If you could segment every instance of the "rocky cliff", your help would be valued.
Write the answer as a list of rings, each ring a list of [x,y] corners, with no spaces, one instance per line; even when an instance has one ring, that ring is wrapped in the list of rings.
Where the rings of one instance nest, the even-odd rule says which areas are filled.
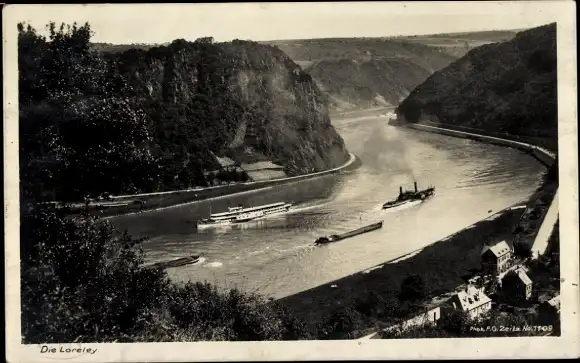
[[[520,32],[510,41],[482,46],[469,51],[465,56],[429,77],[426,81],[414,89],[411,93],[397,108],[398,120],[404,122],[415,122],[428,121],[481,129],[492,132],[502,132],[518,135],[552,139],[557,138],[557,82],[556,23]]]
[[[269,160],[285,166],[287,173],[293,175],[337,167],[349,159],[343,140],[331,126],[325,99],[311,77],[280,50],[274,47],[246,41],[235,41],[227,43],[213,43],[212,39],[200,39],[195,42],[177,40],[169,45],[147,49],[133,49],[118,53],[105,53],[106,57],[120,74],[124,75],[133,89],[133,97],[149,115],[154,136],[153,148],[156,154],[175,165],[176,171],[184,165],[191,169],[211,170],[217,167],[215,156],[228,156],[238,163]]]

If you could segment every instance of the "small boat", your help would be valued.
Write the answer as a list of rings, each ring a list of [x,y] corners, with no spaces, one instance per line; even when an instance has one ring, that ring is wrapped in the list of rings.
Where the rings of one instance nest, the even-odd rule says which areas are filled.
[[[210,209],[210,214],[209,218],[200,220],[197,223],[198,229],[237,224],[259,219],[268,216],[286,213],[291,209],[292,203],[279,202],[271,204],[245,208],[241,205],[236,207],[230,207],[227,212],[218,213],[212,214]]]
[[[358,235],[376,230],[382,228],[384,221],[380,221],[380,222],[363,227],[352,231],[337,235],[337,234],[321,237],[315,241],[315,245],[317,246],[330,243],[335,242]]]
[[[434,195],[435,191],[435,187],[430,187],[426,189],[419,191],[417,187],[417,183],[414,181],[414,191],[403,191],[402,187],[399,188],[399,195],[395,200],[384,203],[382,207],[383,209],[387,209],[392,208],[406,204],[413,201],[424,201]]]

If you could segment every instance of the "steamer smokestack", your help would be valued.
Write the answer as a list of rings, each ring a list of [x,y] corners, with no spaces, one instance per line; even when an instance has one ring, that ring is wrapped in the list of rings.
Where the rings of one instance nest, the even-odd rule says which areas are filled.
[[[414,188],[416,194],[418,191],[417,182],[414,182]]]
[[[404,194],[403,193],[403,190],[401,185],[400,187],[400,195]]]

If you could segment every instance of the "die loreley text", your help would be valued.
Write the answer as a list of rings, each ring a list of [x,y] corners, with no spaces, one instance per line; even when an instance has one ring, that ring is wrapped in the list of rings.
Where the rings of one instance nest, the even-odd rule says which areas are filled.
[[[50,347],[46,345],[42,345],[41,348],[40,353],[47,354],[65,353],[74,354],[94,354],[97,352],[97,348],[83,347],[69,347],[59,346],[58,348],[54,347]]]

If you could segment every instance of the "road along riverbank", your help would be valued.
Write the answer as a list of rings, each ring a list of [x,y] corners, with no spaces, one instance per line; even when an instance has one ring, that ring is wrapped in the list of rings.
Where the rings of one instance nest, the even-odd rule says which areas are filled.
[[[539,161],[546,166],[549,167],[553,164],[556,158],[556,154],[545,147],[541,147],[533,144],[517,140],[514,138],[523,139],[516,136],[510,135],[504,135],[503,137],[499,137],[483,134],[481,130],[470,129],[471,132],[464,131],[456,129],[447,128],[447,124],[444,127],[436,126],[441,124],[425,124],[427,123],[415,124],[408,123],[404,124],[393,124],[397,126],[401,126],[417,130],[441,134],[454,137],[465,138],[497,145],[501,146],[512,147],[523,151],[533,156]]]
[[[201,201],[248,193],[271,187],[285,185],[305,180],[317,178],[323,176],[347,172],[355,169],[361,165],[360,159],[356,155],[349,153],[349,160],[339,167],[333,169],[291,177],[226,185],[220,186],[161,192],[116,196],[112,197],[113,203],[119,205],[113,205],[105,209],[96,210],[95,213],[107,218],[123,215],[148,212],[166,208],[171,208]]]
[[[338,313],[348,318],[352,332],[348,337],[358,337],[363,336],[397,322],[429,306],[433,298],[452,290],[464,283],[470,272],[480,267],[480,254],[482,246],[486,243],[504,240],[511,241],[518,232],[516,228],[521,222],[526,212],[536,207],[541,199],[554,206],[554,197],[557,193],[557,182],[545,180],[542,186],[526,200],[504,209],[424,248],[410,253],[400,258],[383,263],[358,273],[279,300],[284,305],[308,321],[312,330],[316,330],[318,325]],[[549,150],[525,143],[488,136],[425,125],[404,125],[414,129],[452,136],[472,139],[503,146],[514,147],[530,153],[546,166],[551,166],[555,160],[555,154]],[[411,304],[398,298],[403,280],[411,275],[419,275],[423,281],[425,298],[421,301]],[[553,226],[545,226],[546,223],[554,225],[557,218],[545,218],[545,211],[541,217],[543,233],[539,234],[537,226],[526,236],[536,239],[552,232]]]

